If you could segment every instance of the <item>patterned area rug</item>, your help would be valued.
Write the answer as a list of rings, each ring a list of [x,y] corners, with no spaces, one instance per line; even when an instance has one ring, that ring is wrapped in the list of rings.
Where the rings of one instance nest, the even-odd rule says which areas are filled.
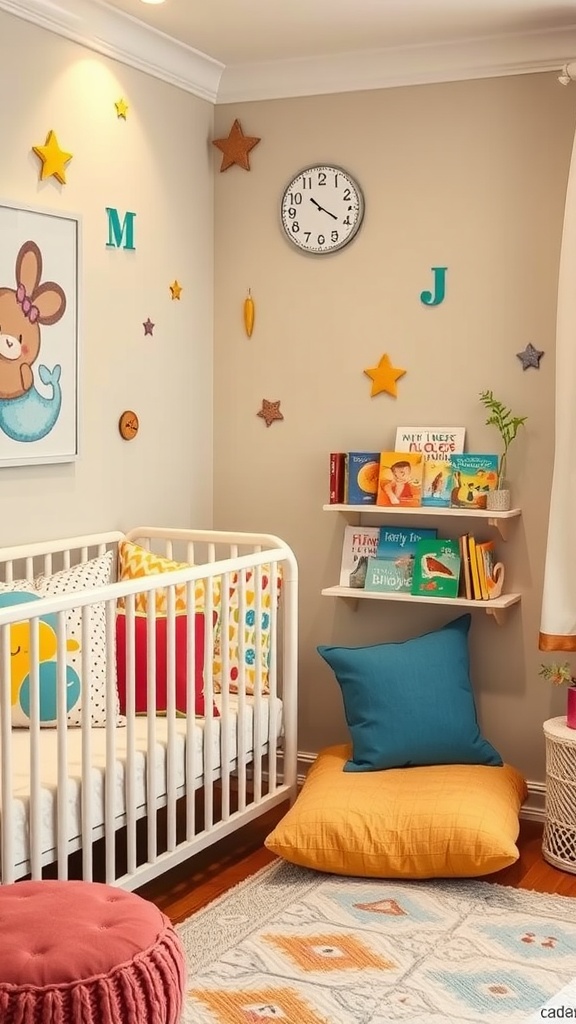
[[[396,1021],[412,1024],[509,1024],[557,1017],[539,1009],[555,995],[557,1004],[574,1008],[560,1017],[576,1018],[576,900],[538,894],[478,881],[377,881],[320,874],[279,862],[261,871],[177,927],[188,956],[188,992],[183,1021],[189,1024],[255,1024],[276,1019],[284,1024],[383,1024]]]

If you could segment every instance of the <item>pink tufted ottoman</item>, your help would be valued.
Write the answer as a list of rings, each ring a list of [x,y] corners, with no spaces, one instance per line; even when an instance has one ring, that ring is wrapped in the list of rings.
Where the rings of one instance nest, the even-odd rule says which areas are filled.
[[[180,1016],[185,976],[184,954],[180,941],[167,917],[152,904],[131,893],[104,884],[70,881],[39,881],[0,886],[0,1024],[176,1024]]]

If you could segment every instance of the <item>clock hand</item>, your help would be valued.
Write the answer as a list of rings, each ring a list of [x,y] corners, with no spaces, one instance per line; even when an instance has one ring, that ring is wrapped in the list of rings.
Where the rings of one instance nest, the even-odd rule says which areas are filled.
[[[309,197],[311,202],[316,206],[319,211],[325,212],[334,219],[338,220],[337,216],[324,208],[312,197]]]

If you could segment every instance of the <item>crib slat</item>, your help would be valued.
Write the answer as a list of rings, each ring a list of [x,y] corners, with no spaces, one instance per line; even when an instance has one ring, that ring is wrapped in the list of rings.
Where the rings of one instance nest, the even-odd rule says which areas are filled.
[[[116,696],[116,669],[113,657],[106,657],[106,756],[105,779],[105,877],[107,884],[113,884],[116,877],[116,823],[115,819],[116,783],[116,716],[115,712]],[[107,601],[105,606],[106,610],[106,648],[109,653],[115,650],[115,602]]]
[[[186,706],[188,710],[186,722],[186,744],[185,767],[186,797],[186,841],[190,842],[194,839],[196,831],[196,816],[195,783],[197,771],[196,736],[196,718],[191,709],[195,708],[195,675],[196,653],[195,616],[189,613],[187,617],[186,630],[187,658],[186,695]],[[195,608],[195,590],[196,584],[189,582],[186,586],[186,605],[187,609]],[[205,659],[205,671],[207,670]]]
[[[135,677],[136,662],[135,639],[135,600],[133,595],[129,595],[126,600],[125,613],[126,673],[126,740],[127,746],[125,792],[127,842],[127,866],[128,874],[135,874],[137,867],[137,812],[135,748],[136,744],[135,717],[135,690],[136,686]]]
[[[166,753],[167,767],[166,791],[167,795],[167,848],[170,853],[176,848],[176,773],[175,760],[176,728],[175,715],[176,711],[175,696],[175,680],[176,662],[175,611],[176,607],[174,586],[169,586],[167,590],[167,666],[167,704],[166,708],[167,724],[167,749]]]
[[[67,657],[66,612],[59,612],[57,616],[57,743],[58,779],[56,810],[57,820],[57,871],[59,880],[66,880],[68,876],[68,765],[67,722]]]
[[[241,813],[246,810],[247,792],[246,753],[246,653],[245,630],[244,626],[246,615],[246,569],[242,569],[239,574],[238,589],[238,660],[239,664],[238,687],[237,747],[238,804],[238,809]]]
[[[94,802],[92,780],[92,737],[91,720],[92,716],[91,689],[89,685],[82,686],[81,710],[82,748],[81,756],[82,768],[81,799],[82,863],[82,878],[87,881],[93,881],[93,838],[92,833],[94,817]],[[90,662],[90,607],[83,609],[81,621],[81,680],[89,680]]]
[[[146,758],[146,778],[147,846],[147,858],[149,863],[156,863],[158,848],[157,823],[157,781],[155,759],[156,761],[156,694],[155,675],[156,653],[156,590],[148,591],[147,600],[147,735]]]
[[[1,852],[0,879],[3,884],[11,884],[14,880],[14,808],[12,788],[13,770],[13,762],[11,716],[11,686],[0,686],[0,731],[1,741],[0,788],[2,805],[0,847]],[[0,677],[6,681],[11,678],[10,632],[11,628],[8,624],[0,627]]]
[[[221,709],[220,727],[222,790],[222,817],[225,822],[230,818],[230,766],[232,756],[230,746],[230,691],[229,687],[230,673],[229,637],[230,621],[230,598],[231,576],[228,572],[223,575],[221,604],[220,645],[221,666]]]
[[[30,669],[29,673],[30,711],[29,739],[30,747],[30,872],[33,880],[41,879],[42,855],[41,828],[42,819],[40,757],[41,747],[40,743],[39,652],[39,621],[37,617],[30,619]]]

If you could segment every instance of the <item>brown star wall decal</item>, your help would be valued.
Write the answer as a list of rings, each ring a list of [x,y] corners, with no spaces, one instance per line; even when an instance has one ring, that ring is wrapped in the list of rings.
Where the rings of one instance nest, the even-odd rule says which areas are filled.
[[[266,426],[268,427],[276,420],[280,421],[284,419],[283,415],[280,411],[280,400],[273,402],[263,399],[261,409],[258,411],[257,415],[265,420]]]
[[[214,140],[212,144],[222,151],[223,155],[220,171],[224,171],[234,164],[239,166],[248,171],[250,170],[249,153],[259,142],[260,138],[247,136],[243,134],[240,123],[237,118],[233,124],[228,137]]]

